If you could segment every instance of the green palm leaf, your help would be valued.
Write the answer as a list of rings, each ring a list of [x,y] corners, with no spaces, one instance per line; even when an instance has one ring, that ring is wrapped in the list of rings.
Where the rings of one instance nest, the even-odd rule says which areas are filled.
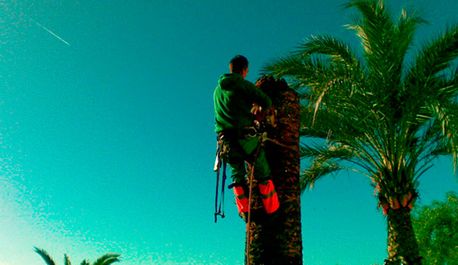
[[[34,247],[34,251],[39,255],[40,255],[47,265],[55,265],[55,263],[53,259],[51,257],[44,249],[39,249],[41,248]]]
[[[303,171],[300,181],[301,189],[304,190],[307,188],[313,188],[316,181],[320,179],[322,177],[330,174],[331,173],[336,172],[343,169],[336,163],[328,162],[323,163],[315,162],[314,162],[311,167],[310,167]]]
[[[427,90],[429,89],[430,82],[449,66],[450,66],[452,62],[458,55],[458,24],[450,27],[436,39],[427,44],[419,53],[414,65],[408,75],[407,79],[407,83],[415,85]]]
[[[93,264],[94,265],[108,265],[113,263],[118,262],[120,261],[119,256],[120,256],[119,254],[109,253],[110,254],[106,254],[97,259]]]
[[[305,144],[301,145],[300,149],[300,153],[301,157],[306,158],[312,158],[313,160],[310,167],[303,171],[301,178],[301,187],[303,191],[308,187],[312,188],[315,182],[322,177],[331,173],[346,169],[338,162],[343,160],[352,161],[352,159],[355,155],[350,147],[350,146],[338,144],[329,143],[326,145],[311,145]]]
[[[343,42],[331,36],[311,36],[302,46],[298,48],[297,53],[301,55],[321,54],[330,56],[333,61],[338,62],[343,62],[349,65],[356,66],[359,64],[358,60],[351,50],[350,47]]]
[[[67,254],[64,254],[64,265],[71,265],[71,262]]]

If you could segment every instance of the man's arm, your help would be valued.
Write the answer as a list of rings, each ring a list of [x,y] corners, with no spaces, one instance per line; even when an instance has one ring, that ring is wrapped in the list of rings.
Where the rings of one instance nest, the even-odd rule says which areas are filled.
[[[244,80],[245,86],[244,84],[245,90],[245,91],[250,99],[255,103],[265,109],[267,109],[271,107],[272,106],[272,102],[270,98],[261,90],[255,86],[255,85],[248,81]]]

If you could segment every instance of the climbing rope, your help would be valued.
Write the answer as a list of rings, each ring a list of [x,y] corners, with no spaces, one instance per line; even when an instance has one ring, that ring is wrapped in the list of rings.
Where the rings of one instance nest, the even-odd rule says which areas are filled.
[[[272,142],[272,143],[284,148],[292,150],[295,150],[295,145],[288,145],[281,143],[277,140],[270,138],[267,137],[263,138],[263,142],[268,141]]]
[[[260,142],[256,149],[255,153],[253,157],[253,161],[250,168],[250,173],[248,177],[249,186],[248,207],[247,225],[246,228],[246,265],[250,265],[249,251],[251,244],[251,234],[250,230],[251,222],[251,212],[252,196],[254,173],[255,164],[260,150],[263,145],[263,140],[266,136],[266,133],[264,133],[260,135]]]
[[[248,177],[249,187],[249,191],[248,202],[249,200],[248,209],[247,223],[246,234],[246,265],[250,265],[249,251],[251,246],[251,214],[252,194],[254,178],[254,174],[255,164],[259,154],[261,148],[267,140],[268,141],[281,147],[288,149],[294,150],[295,146],[289,146],[281,143],[277,140],[267,137],[267,133],[265,132],[259,135],[260,142],[256,149],[253,157],[253,161],[250,166],[250,173]]]

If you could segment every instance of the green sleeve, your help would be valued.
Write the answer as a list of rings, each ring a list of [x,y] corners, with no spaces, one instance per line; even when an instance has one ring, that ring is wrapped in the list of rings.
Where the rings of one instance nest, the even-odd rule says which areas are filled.
[[[260,89],[250,82],[245,80],[244,81],[244,85],[245,91],[250,98],[255,102],[261,106],[267,109],[271,107],[272,103],[271,99]]]

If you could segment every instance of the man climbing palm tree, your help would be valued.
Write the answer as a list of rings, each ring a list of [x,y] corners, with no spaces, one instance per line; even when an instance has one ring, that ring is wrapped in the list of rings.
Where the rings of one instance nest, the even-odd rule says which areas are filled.
[[[261,140],[255,126],[255,117],[252,112],[253,104],[255,104],[257,111],[269,109],[272,103],[268,96],[266,95],[253,84],[245,79],[248,72],[248,61],[246,57],[237,54],[229,63],[230,73],[222,75],[218,81],[218,84],[214,91],[214,103],[216,127],[215,130],[218,136],[218,141],[222,149],[221,157],[230,165],[233,183],[229,186],[233,188],[236,199],[236,203],[239,213],[243,217],[249,210],[249,204],[247,188],[245,177],[247,173],[245,162],[251,163],[254,168],[254,177],[258,182],[258,187],[261,194],[264,207],[266,212],[270,214],[276,211],[279,206],[278,197],[275,191],[274,185],[270,177],[270,169],[264,151],[261,147]]]

